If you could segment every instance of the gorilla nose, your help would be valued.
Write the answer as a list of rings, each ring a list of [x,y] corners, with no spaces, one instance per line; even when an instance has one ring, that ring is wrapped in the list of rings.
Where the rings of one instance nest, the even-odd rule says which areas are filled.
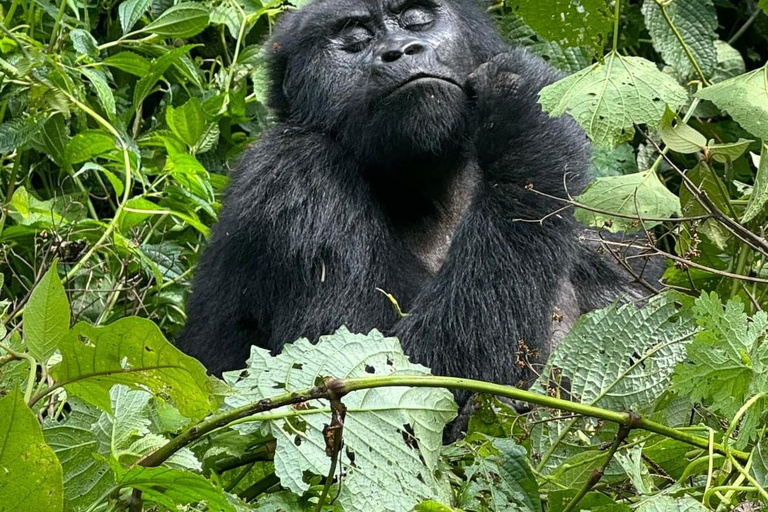
[[[380,56],[381,61],[385,63],[392,63],[404,56],[410,56],[422,53],[426,50],[426,46],[422,42],[411,40],[406,41],[399,41],[388,45],[381,51]]]

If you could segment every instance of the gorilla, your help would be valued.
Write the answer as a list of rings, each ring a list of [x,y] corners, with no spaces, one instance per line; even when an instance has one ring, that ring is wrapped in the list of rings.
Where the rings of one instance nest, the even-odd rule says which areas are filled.
[[[582,231],[570,212],[554,213],[564,205],[535,191],[556,197],[579,192],[587,184],[590,150],[585,134],[571,118],[550,119],[537,104],[538,91],[559,77],[542,59],[506,44],[476,0],[315,0],[307,6],[283,16],[268,47],[271,84],[269,105],[278,121],[244,156],[235,172],[212,236],[199,262],[187,307],[188,321],[176,345],[201,361],[214,373],[243,367],[252,344],[275,351],[301,337],[315,339],[344,325],[355,333],[376,329],[399,338],[412,361],[431,367],[434,373],[518,385],[526,376],[522,354],[545,358],[553,341],[582,313],[636,292],[634,282],[581,240]],[[395,298],[404,314],[398,312],[383,291]]]

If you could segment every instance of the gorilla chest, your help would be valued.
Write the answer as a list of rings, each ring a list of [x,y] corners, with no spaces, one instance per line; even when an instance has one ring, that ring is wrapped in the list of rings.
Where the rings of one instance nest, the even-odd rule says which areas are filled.
[[[415,199],[425,201],[418,213],[411,216],[408,222],[395,224],[398,236],[411,254],[430,275],[436,275],[444,264],[449,254],[450,248],[460,226],[461,219],[471,207],[479,179],[479,170],[475,164],[468,164],[463,166],[446,182],[438,195]],[[402,208],[416,210],[416,204],[403,204]]]

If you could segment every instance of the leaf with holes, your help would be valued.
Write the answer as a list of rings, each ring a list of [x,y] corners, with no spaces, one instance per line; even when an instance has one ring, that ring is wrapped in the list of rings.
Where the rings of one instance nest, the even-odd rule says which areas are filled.
[[[631,139],[634,133],[634,125],[646,124],[655,128],[661,120],[667,107],[676,112],[687,99],[687,93],[672,77],[659,71],[653,63],[638,57],[626,57],[611,51],[603,61],[542,89],[540,93],[540,102],[544,110],[555,116],[560,116],[567,112],[571,114],[596,144],[613,148]]]

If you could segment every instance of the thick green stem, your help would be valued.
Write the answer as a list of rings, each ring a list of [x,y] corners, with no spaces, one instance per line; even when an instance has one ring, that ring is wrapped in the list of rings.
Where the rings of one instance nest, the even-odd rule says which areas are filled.
[[[620,14],[621,0],[615,0],[614,17],[614,24],[613,37],[612,48],[613,52],[617,52],[618,48],[619,29],[620,19]]]
[[[61,1],[53,29],[52,30],[47,52],[52,54],[56,40],[58,36],[59,30],[66,8],[67,4],[67,0],[61,0]]]

